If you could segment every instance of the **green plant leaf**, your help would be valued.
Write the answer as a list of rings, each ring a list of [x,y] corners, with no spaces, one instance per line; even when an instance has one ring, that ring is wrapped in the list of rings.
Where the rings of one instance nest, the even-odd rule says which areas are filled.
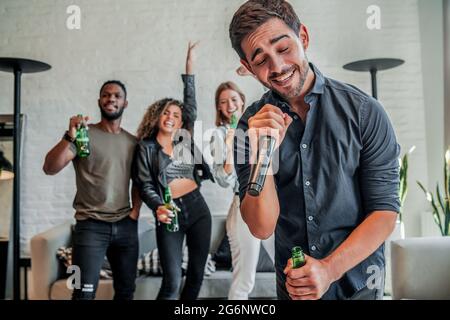
[[[449,193],[450,186],[449,175],[449,165],[446,160],[445,158],[444,161],[444,186],[445,196],[447,199],[450,198]]]
[[[443,200],[440,193],[439,184],[437,184],[436,188],[436,192],[439,204],[443,212],[445,212],[445,207],[443,201]]]
[[[434,213],[433,211],[433,216],[441,231],[441,233],[444,237],[445,233],[444,230],[444,226],[442,225],[441,216],[440,218],[440,213],[437,206],[436,205],[433,194],[432,196],[432,200],[431,202],[433,207]]]
[[[437,206],[436,205],[433,194],[431,194],[418,180],[417,183],[422,190],[423,190],[426,195],[428,201],[432,203],[431,204],[433,208],[433,213],[432,211],[433,218],[435,222],[438,226],[440,230],[442,235],[444,235],[444,228],[442,224],[439,211]],[[428,199],[428,195],[430,195],[431,199]]]
[[[402,157],[404,158],[399,158],[399,165],[400,163],[399,172],[399,180],[400,178],[399,187],[399,193],[400,207],[399,220],[402,221],[402,216],[403,208],[405,203],[408,190],[407,176],[408,168],[408,153],[407,153]]]
[[[433,207],[434,213],[433,211],[434,222],[435,220],[441,230],[441,234],[444,236],[445,236],[444,227],[442,224],[441,217],[438,207],[436,206],[436,202],[434,201],[434,197],[435,196],[431,195],[431,204]]]
[[[448,206],[448,202],[446,199],[442,199],[439,188],[439,186],[437,183],[436,189],[438,201],[441,208],[444,216],[443,235],[448,235],[448,231],[449,216],[448,212],[449,210]],[[444,204],[445,202],[445,206]]]
[[[419,181],[416,181],[419,186],[423,191],[427,196],[428,191],[424,187]]]
[[[446,198],[448,199],[445,199],[445,208],[444,213],[445,229],[444,231],[445,235],[449,236],[450,234],[450,199]]]

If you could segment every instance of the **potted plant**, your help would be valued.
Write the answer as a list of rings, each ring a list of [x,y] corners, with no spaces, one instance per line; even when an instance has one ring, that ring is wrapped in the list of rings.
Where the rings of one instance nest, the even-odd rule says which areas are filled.
[[[430,192],[418,181],[417,182],[419,186],[424,192],[428,201],[431,202],[433,219],[437,225],[442,236],[450,236],[450,146],[445,153],[444,164],[444,192],[442,195],[439,187],[439,183],[437,183],[436,190],[436,194],[433,194]]]

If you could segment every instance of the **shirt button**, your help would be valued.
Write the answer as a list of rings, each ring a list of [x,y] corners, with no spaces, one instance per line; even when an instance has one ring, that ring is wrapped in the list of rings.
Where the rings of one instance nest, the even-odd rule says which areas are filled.
[[[310,221],[311,221],[315,218],[313,216],[309,216],[308,219]]]
[[[309,180],[308,179],[305,183],[306,186],[310,186],[310,184],[311,184]]]
[[[311,246],[311,250],[314,251],[317,249],[316,246],[312,245],[314,246]]]
[[[293,116],[294,120],[298,120],[298,116],[296,115]]]
[[[304,149],[308,148],[307,147],[307,144],[303,144],[300,146]]]

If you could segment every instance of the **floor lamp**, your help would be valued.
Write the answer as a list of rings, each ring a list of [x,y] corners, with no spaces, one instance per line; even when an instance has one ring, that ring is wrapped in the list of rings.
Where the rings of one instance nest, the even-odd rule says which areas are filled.
[[[45,63],[28,59],[14,58],[0,58],[0,71],[8,72],[14,74],[14,119],[13,142],[14,147],[13,166],[14,179],[13,188],[13,294],[14,300],[20,300],[21,296],[20,295],[20,145],[21,125],[20,121],[21,105],[20,101],[21,95],[21,77],[23,73],[35,73],[48,70],[52,67]]]
[[[372,96],[376,99],[378,98],[377,87],[377,72],[380,71],[389,69],[394,68],[404,63],[404,60],[399,59],[387,58],[378,58],[374,59],[362,60],[352,62],[344,65],[343,68],[347,70],[363,72],[370,72],[371,76],[372,90]]]

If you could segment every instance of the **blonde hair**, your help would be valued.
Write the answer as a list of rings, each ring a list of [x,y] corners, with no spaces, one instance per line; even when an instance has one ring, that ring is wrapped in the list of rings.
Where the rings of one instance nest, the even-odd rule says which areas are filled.
[[[142,140],[149,137],[155,136],[158,132],[158,122],[161,115],[170,105],[175,105],[179,107],[183,111],[183,103],[178,100],[170,98],[165,98],[155,102],[148,107],[145,113],[137,130],[137,139]]]
[[[221,83],[216,90],[215,97],[216,112],[215,125],[218,126],[224,125],[228,122],[227,120],[220,111],[219,108],[219,99],[222,92],[226,90],[230,90],[234,91],[238,93],[243,102],[243,104],[242,108],[244,108],[245,104],[245,96],[244,94],[236,84],[230,81],[226,81],[228,82]],[[243,111],[242,109],[241,112]]]

